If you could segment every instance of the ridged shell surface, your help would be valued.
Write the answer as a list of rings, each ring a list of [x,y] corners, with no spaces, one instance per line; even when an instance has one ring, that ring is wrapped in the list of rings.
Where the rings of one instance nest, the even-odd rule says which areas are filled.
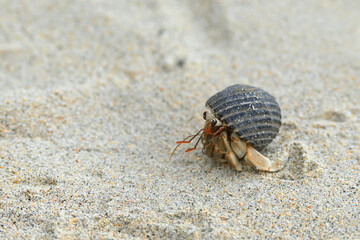
[[[212,113],[221,120],[231,129],[238,134],[240,138],[251,145],[258,150],[264,149],[275,137],[279,131],[281,124],[281,111],[279,106],[275,99],[267,92],[259,88],[247,85],[238,84],[229,87],[217,93],[208,99],[206,106],[211,109]]]

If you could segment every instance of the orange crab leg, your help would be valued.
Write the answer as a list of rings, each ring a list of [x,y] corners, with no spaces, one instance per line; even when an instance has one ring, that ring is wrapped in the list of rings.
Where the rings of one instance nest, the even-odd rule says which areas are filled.
[[[191,135],[185,138],[184,140],[176,142],[178,144],[172,152],[170,156],[170,160],[171,159],[174,153],[179,146],[184,143],[190,143],[203,129],[199,130],[195,135]],[[192,139],[189,140],[185,140],[189,138],[190,138]]]
[[[199,139],[197,141],[194,147],[186,150],[185,153],[192,151],[196,149],[199,142],[202,138],[202,134]]]

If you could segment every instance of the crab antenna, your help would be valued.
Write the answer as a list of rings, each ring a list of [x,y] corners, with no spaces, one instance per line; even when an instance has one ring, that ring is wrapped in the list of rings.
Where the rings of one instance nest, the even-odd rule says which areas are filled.
[[[195,135],[191,135],[187,137],[182,141],[175,142],[178,144],[186,143],[190,143],[202,130],[203,132],[203,129],[200,129]],[[187,138],[191,137],[192,137],[190,140],[186,141]]]
[[[196,143],[194,147],[186,150],[185,152],[187,153],[188,152],[192,151],[196,149],[198,144],[202,138],[204,133],[202,133]]]
[[[184,140],[176,142],[178,144],[172,152],[170,156],[170,160],[171,159],[174,153],[179,146],[184,143],[189,143],[197,136],[198,136],[201,131],[203,131],[203,129],[200,129],[195,135],[191,135],[186,137],[185,139],[184,137]],[[186,140],[189,138],[191,138],[190,140]]]
[[[178,144],[174,149],[171,154],[169,159],[171,160],[171,159],[173,155],[177,149],[182,143],[178,143]],[[189,138],[194,136],[195,135],[191,135],[187,137],[182,141],[184,141]]]

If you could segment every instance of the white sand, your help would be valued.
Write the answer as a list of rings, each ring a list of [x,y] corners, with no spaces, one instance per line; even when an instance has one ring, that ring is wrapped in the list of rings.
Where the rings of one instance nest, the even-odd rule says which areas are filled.
[[[116,0],[52,1],[0,0],[0,238],[82,238],[104,239],[137,237],[142,238],[233,239],[248,238],[311,239],[360,239],[360,136],[360,4],[358,0],[340,1],[224,1],[201,0],[195,1],[120,1]],[[169,161],[169,154],[177,141],[201,128],[203,123],[201,117],[205,102],[212,94],[234,83],[250,84],[261,87],[274,95],[282,107],[283,123],[280,133],[264,154],[272,158],[289,158],[289,164],[282,171],[275,173],[258,172],[244,164],[243,172],[233,171],[228,165],[215,163],[201,153],[201,149],[185,154],[183,146]]]

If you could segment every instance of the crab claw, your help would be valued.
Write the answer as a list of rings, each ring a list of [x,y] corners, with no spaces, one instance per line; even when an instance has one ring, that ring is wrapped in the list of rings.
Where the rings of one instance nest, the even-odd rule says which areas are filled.
[[[249,144],[246,144],[246,154],[244,158],[247,163],[255,167],[256,169],[269,172],[275,172],[280,170],[286,165],[287,161],[272,161],[268,158],[264,156]]]

